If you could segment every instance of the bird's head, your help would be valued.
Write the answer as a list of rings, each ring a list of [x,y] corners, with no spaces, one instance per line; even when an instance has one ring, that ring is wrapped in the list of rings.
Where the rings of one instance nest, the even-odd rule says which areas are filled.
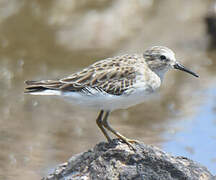
[[[174,52],[170,49],[166,47],[160,46],[153,46],[145,51],[144,54],[144,58],[149,68],[156,73],[161,77],[163,77],[164,73],[168,71],[170,69],[177,69],[191,74],[196,77],[200,77],[198,75],[185,67],[176,60]]]

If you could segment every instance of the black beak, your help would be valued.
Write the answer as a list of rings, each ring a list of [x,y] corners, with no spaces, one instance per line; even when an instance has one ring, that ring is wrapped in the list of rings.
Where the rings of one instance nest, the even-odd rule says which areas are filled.
[[[191,74],[196,77],[199,77],[199,75],[198,75],[185,67],[182,65],[178,63],[177,62],[174,66],[175,69],[180,69],[178,70],[184,71]]]

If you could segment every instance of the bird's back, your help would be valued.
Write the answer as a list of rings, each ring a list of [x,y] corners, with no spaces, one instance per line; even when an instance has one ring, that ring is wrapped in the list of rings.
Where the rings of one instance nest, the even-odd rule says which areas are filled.
[[[122,94],[131,87],[132,87],[135,82],[135,78],[137,73],[136,69],[136,65],[140,60],[137,55],[121,55],[123,56],[118,56],[99,61],[80,71],[64,78],[57,80],[52,80],[30,81],[26,81],[27,86],[26,89],[26,93],[36,94],[40,93],[41,94],[48,90],[67,92],[73,92],[88,93],[88,88],[92,88],[101,91],[114,95],[120,95]]]

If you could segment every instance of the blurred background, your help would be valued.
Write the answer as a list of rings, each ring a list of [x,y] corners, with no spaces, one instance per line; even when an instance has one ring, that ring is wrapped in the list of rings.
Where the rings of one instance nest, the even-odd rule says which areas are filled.
[[[208,168],[212,174],[216,175],[216,50],[214,50],[214,37],[208,33],[216,34],[216,29],[208,29],[206,25],[211,25],[211,20],[214,20],[214,1],[206,0],[110,0],[45,0],[0,0],[0,179],[33,180],[39,179],[49,173],[60,163],[64,162],[73,155],[87,150],[105,139],[96,125],[95,120],[98,112],[76,107],[60,98],[54,97],[24,95],[24,80],[33,80],[61,78],[83,68],[96,61],[108,57],[128,53],[143,53],[146,48],[155,45],[164,45],[174,50],[179,61],[200,75],[199,79],[183,72],[173,71],[168,73],[159,92],[149,101],[126,110],[121,110],[113,112],[110,118],[110,122],[115,129],[128,137],[137,139],[147,144],[155,145],[176,156],[185,156],[200,163]]]

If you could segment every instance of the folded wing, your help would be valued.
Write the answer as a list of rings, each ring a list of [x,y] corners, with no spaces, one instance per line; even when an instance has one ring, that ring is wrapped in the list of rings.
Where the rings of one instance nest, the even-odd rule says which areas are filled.
[[[120,95],[132,87],[135,82],[136,73],[134,67],[127,64],[120,64],[119,62],[111,61],[112,63],[104,65],[105,61],[102,64],[99,60],[99,64],[98,62],[79,72],[73,74],[65,78],[57,80],[53,80],[31,81],[26,81],[27,86],[26,89],[26,93],[43,92],[49,90],[65,92],[77,92],[85,94],[91,95],[92,92],[105,92],[109,94],[116,95]]]

